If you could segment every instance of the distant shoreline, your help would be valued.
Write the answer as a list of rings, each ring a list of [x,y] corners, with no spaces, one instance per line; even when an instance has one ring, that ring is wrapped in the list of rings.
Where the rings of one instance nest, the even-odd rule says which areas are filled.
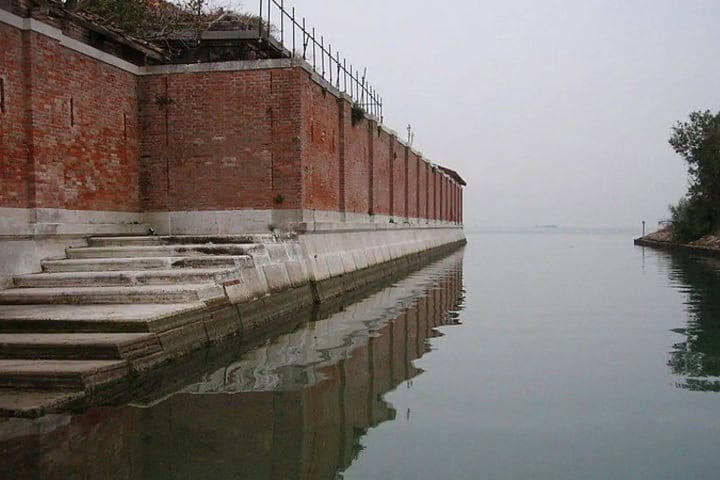
[[[637,238],[633,241],[635,245],[673,251],[680,251],[689,252],[716,257],[720,257],[720,235],[709,235],[691,243],[677,243],[672,240],[672,232],[670,228],[666,228],[642,237]]]

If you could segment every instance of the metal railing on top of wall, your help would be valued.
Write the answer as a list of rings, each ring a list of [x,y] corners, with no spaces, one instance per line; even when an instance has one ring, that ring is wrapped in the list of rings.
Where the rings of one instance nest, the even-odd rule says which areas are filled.
[[[332,44],[325,42],[325,38],[316,34],[315,28],[307,25],[305,17],[298,19],[295,13],[295,8],[287,9],[284,0],[260,0],[258,29],[260,38],[279,40],[283,47],[289,51],[291,56],[301,58],[310,64],[315,72],[339,91],[348,95],[366,112],[383,122],[383,99],[373,87],[366,80],[367,68],[363,69],[362,73],[343,57],[338,50],[333,51]]]

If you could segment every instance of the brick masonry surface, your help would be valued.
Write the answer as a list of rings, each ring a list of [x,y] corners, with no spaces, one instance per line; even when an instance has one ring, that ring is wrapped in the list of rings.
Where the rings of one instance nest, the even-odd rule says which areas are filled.
[[[462,188],[371,118],[352,121],[352,101],[336,94],[301,66],[138,75],[61,45],[57,39],[0,23],[0,186],[0,207],[53,208],[134,212],[265,209],[304,209],[353,214],[460,221],[462,208]],[[82,39],[82,32],[72,31],[67,34]]]
[[[132,211],[139,211],[138,179],[137,77],[60,46],[58,41],[34,32],[25,32],[0,24],[0,78],[2,82],[2,120],[0,130],[1,173],[0,206]]]

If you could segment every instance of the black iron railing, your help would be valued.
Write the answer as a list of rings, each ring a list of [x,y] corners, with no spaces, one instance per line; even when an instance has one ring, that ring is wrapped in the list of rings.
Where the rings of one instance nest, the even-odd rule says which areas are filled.
[[[338,50],[333,51],[332,43],[326,42],[322,34],[318,37],[315,28],[307,25],[305,17],[296,17],[295,8],[287,9],[284,0],[260,0],[258,29],[259,37],[277,41],[294,57],[301,58],[310,64],[315,72],[341,92],[350,96],[364,111],[378,119],[382,124],[383,118],[383,99],[366,80],[367,69],[360,70],[347,61]]]

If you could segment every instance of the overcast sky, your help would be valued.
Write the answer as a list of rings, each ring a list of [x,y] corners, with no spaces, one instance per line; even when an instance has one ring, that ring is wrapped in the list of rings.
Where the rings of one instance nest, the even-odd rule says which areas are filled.
[[[467,226],[532,226],[538,224],[597,227],[636,226],[644,219],[654,226],[656,221],[667,216],[667,204],[678,200],[687,189],[687,169],[667,144],[672,126],[695,109],[720,110],[720,0],[458,0],[441,2],[417,0],[285,0],[354,64],[368,66],[368,78],[385,99],[385,123],[404,137],[409,122],[415,130],[414,146],[431,160],[459,171],[468,181],[465,197]],[[245,1],[245,10],[257,8],[257,1]]]

